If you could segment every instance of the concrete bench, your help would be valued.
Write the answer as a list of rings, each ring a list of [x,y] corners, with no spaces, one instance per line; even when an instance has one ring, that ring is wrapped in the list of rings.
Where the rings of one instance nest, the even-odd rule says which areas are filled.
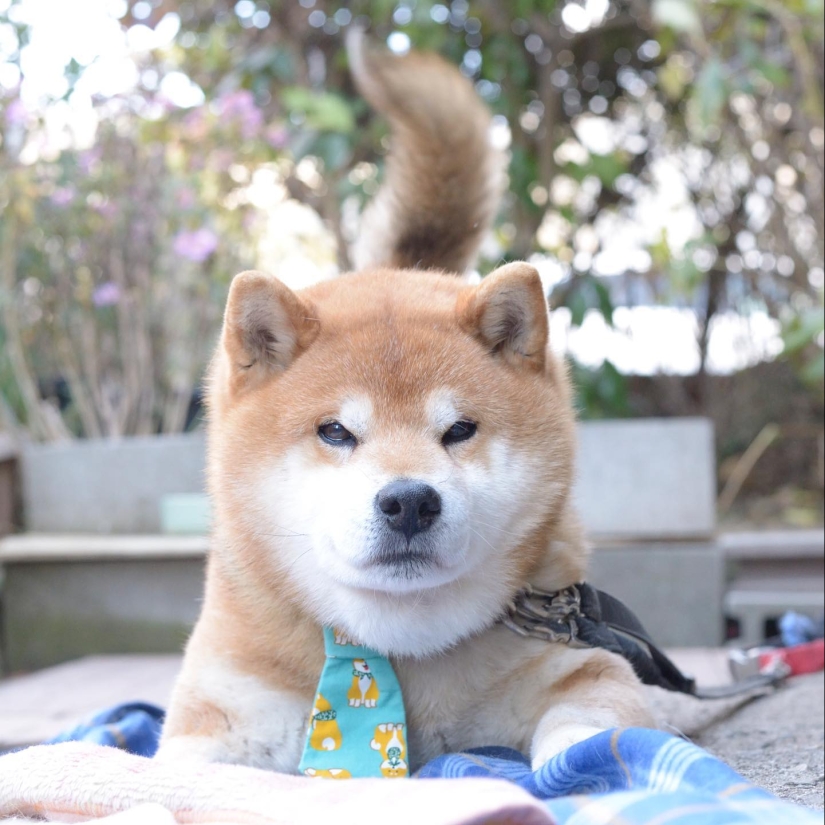
[[[9,436],[0,432],[0,537],[9,534],[13,530],[18,499],[17,488],[17,464],[18,452],[16,442]]]
[[[5,570],[5,649],[10,667],[27,670],[91,652],[178,651],[198,613],[207,543],[206,536],[98,536],[22,534],[0,541],[0,564]],[[662,644],[684,646],[696,644],[695,639],[709,639],[708,644],[722,642],[722,614],[740,622],[742,633],[736,645],[756,644],[762,641],[765,622],[793,609],[816,616],[823,610],[823,580],[825,576],[824,535],[821,530],[723,534],[714,542],[601,542],[594,548],[590,580],[629,603]]]
[[[707,539],[715,531],[715,465],[712,423],[704,419],[646,419],[629,421],[587,422],[579,426],[578,474],[574,498],[591,536],[598,538],[644,540],[679,539]],[[201,434],[26,446],[21,457],[27,530],[39,533],[127,534],[160,532],[164,500],[173,495],[202,492],[206,448]]]
[[[108,440],[89,440],[66,443],[27,445],[22,451],[21,470],[26,529],[34,533],[81,534],[155,534],[161,531],[161,501],[168,495],[202,492],[204,487],[205,443],[201,433]]]
[[[720,546],[728,562],[729,580],[724,599],[725,616],[737,623],[740,635],[733,642],[738,646],[752,646],[760,644],[768,633],[770,623],[774,623],[787,611],[802,613],[815,618],[821,616],[825,607],[825,533],[821,530],[800,530],[732,533],[720,536]]]
[[[3,589],[5,629],[0,645],[7,670],[35,669],[84,654],[179,651],[197,612],[201,592],[206,538],[160,535],[165,505],[181,495],[191,508],[191,495],[203,489],[204,440],[197,435],[27,446],[22,454],[22,475],[28,533],[0,541],[0,564],[5,569],[6,585]],[[655,632],[661,644],[676,646],[714,645],[722,641],[723,560],[715,540],[715,470],[712,425],[700,419],[638,420],[582,423],[575,500],[595,545],[590,581],[626,601]]]
[[[6,672],[29,671],[94,653],[180,652],[197,617],[203,588],[204,563],[208,544],[207,537],[151,536],[94,536],[23,534],[0,541],[0,566],[5,571],[2,592],[3,619],[0,652]]]

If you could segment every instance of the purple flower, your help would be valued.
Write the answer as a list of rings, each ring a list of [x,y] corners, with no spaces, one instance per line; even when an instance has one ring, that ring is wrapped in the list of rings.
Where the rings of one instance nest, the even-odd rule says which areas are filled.
[[[218,101],[218,108],[221,116],[227,120],[239,123],[243,137],[247,139],[254,137],[260,130],[264,121],[263,113],[255,104],[254,97],[250,91],[242,89],[222,96]]]
[[[6,123],[10,126],[14,126],[25,125],[28,118],[28,111],[26,107],[20,99],[14,99],[6,106],[5,113],[5,117]]]
[[[113,202],[107,199],[101,203],[97,204],[92,207],[95,212],[108,219],[114,217],[118,212],[118,208]]]
[[[196,230],[189,231],[185,230],[178,233],[174,238],[173,247],[175,253],[179,256],[197,263],[203,262],[217,249],[218,239],[214,232],[207,228],[203,227]]]
[[[194,207],[197,201],[195,194],[190,188],[182,188],[176,194],[176,205],[180,208],[185,210]]]
[[[209,160],[211,168],[221,172],[226,172],[237,158],[233,151],[226,149],[217,149],[211,153]]]
[[[206,113],[203,107],[199,107],[187,113],[183,120],[183,127],[184,133],[189,139],[196,140],[201,140],[207,135],[209,126],[206,117]]]
[[[60,208],[64,208],[74,201],[76,194],[74,190],[70,187],[60,187],[55,189],[50,198],[52,204]]]
[[[289,133],[287,129],[282,126],[274,125],[266,129],[265,137],[270,146],[276,149],[281,149],[285,148],[289,140]]]
[[[115,283],[110,281],[102,284],[93,290],[92,301],[95,306],[99,308],[114,306],[118,304],[122,296],[121,288]]]
[[[102,148],[95,146],[87,150],[81,152],[78,156],[78,165],[81,171],[85,175],[89,175],[97,168],[102,156]]]

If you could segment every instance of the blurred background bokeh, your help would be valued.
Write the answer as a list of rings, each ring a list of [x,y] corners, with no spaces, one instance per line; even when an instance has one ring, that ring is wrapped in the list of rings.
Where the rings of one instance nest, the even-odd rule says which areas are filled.
[[[269,270],[295,289],[346,271],[362,209],[381,184],[388,128],[354,92],[343,41],[349,27],[366,26],[374,42],[400,54],[411,48],[436,50],[462,69],[495,114],[492,138],[510,151],[509,192],[478,264],[481,277],[507,260],[528,259],[540,270],[550,300],[552,345],[571,363],[581,419],[575,501],[593,546],[588,581],[622,599],[701,684],[719,684],[755,670],[758,660],[735,650],[764,644],[794,646],[821,636],[825,583],[823,382],[823,70],[823,0],[72,0],[0,0],[0,751],[44,741],[92,712],[138,698],[165,706],[202,599],[205,562],[210,548],[201,386],[232,275],[248,267]],[[785,695],[796,722],[767,702],[749,727],[771,738],[745,752],[741,735],[720,733],[747,776],[775,776],[779,764],[793,773],[787,794],[821,807],[822,677]]]
[[[437,50],[458,64],[496,114],[495,138],[511,151],[509,194],[479,264],[482,275],[504,260],[529,258],[541,271],[553,308],[553,343],[572,361],[582,418],[706,416],[715,422],[721,515],[730,522],[811,527],[822,522],[823,456],[823,0],[452,0],[295,1],[99,0],[0,0],[0,428],[41,441],[179,432],[199,426],[199,389],[231,275],[245,268],[265,268],[296,288],[345,270],[360,211],[379,185],[388,132],[353,91],[343,43],[348,26],[368,26],[374,38],[400,54],[411,47]]]

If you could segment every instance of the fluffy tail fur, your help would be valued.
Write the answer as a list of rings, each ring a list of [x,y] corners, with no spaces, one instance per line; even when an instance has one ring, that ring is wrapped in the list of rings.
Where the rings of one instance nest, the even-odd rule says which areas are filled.
[[[492,146],[490,139],[491,114],[466,78],[456,68],[435,54],[411,52],[403,57],[370,48],[362,31],[352,30],[347,42],[351,69],[358,90],[375,109],[389,119],[393,142],[386,163],[385,183],[363,215],[358,239],[353,250],[353,261],[357,269],[379,266],[402,268],[434,268],[460,273],[473,266],[484,236],[495,217],[504,184],[506,164],[504,153]]]

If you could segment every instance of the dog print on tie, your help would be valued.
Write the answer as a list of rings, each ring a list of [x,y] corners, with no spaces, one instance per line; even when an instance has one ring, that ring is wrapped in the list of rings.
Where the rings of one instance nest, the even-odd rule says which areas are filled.
[[[398,778],[408,776],[408,764],[406,760],[407,752],[403,731],[404,724],[382,724],[376,727],[374,737],[371,743],[371,748],[379,752],[383,758],[380,766],[381,774],[386,778]]]
[[[309,777],[315,778],[338,779],[348,779],[352,777],[349,771],[341,769],[324,769],[318,770],[311,768],[306,768],[303,773]]]
[[[337,720],[337,713],[320,692],[316,697],[316,701],[312,711],[310,723],[310,744],[313,749],[321,751],[334,751],[340,749],[342,742],[342,735]]]
[[[334,642],[336,646],[348,646],[353,644],[351,640],[345,631],[339,628],[333,628]]]
[[[352,661],[353,669],[353,681],[347,696],[350,707],[357,708],[363,707],[372,709],[376,708],[380,693],[379,689],[374,676],[367,661],[363,659],[356,659]]]

